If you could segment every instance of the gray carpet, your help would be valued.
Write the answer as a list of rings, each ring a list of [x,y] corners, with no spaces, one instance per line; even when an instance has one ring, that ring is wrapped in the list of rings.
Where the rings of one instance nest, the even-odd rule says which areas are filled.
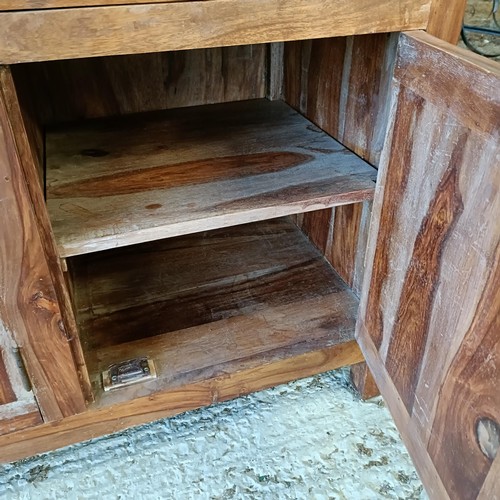
[[[386,408],[380,398],[365,402],[360,401],[350,387],[347,370],[339,370],[288,384],[222,404],[199,410],[36,457],[0,467],[0,497],[12,499],[331,499],[425,499],[426,495]]]

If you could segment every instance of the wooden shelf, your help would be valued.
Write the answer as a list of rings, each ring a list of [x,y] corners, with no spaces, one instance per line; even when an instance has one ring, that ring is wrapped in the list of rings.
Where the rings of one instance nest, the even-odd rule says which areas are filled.
[[[113,404],[223,376],[231,376],[235,396],[244,392],[244,386],[255,390],[296,378],[362,360],[354,336],[358,300],[320,253],[287,217],[160,241],[71,259],[76,314],[90,374],[96,389],[98,407]],[[112,363],[144,355],[153,357],[159,373],[158,379],[108,393],[100,390],[100,373]],[[260,381],[251,377],[261,376],[267,365],[268,379]],[[301,359],[295,370],[290,360],[296,357]],[[202,406],[194,401],[191,407]]]
[[[49,212],[61,256],[66,257],[137,243],[276,217],[371,199],[374,193],[376,170],[284,103],[259,100],[178,109],[154,114],[141,114],[113,120],[96,120],[48,132],[46,141],[47,199]]]

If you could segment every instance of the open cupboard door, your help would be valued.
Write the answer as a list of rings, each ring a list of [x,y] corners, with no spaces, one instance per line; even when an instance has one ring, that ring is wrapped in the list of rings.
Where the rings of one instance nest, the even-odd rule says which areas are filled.
[[[500,65],[445,43],[424,32],[401,34],[392,90],[389,128],[381,161],[366,260],[366,272],[356,334],[367,361],[431,498],[471,499],[500,497],[500,265]]]

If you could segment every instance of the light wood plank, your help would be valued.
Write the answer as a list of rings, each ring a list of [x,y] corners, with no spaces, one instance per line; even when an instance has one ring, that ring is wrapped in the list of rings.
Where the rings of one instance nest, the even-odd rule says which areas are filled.
[[[500,120],[499,73],[490,64],[423,33],[402,35],[396,65],[389,134],[382,157],[379,189],[375,199],[357,336],[372,372],[407,444],[430,496],[436,498],[473,499],[493,484],[489,479],[500,434],[500,393],[497,386],[500,379],[500,298],[498,285],[500,278],[500,169]],[[425,68],[427,75],[417,73]]]
[[[433,0],[428,25],[426,31],[430,34],[440,39],[450,43],[456,45],[459,39],[461,29],[467,3],[467,0]]]
[[[49,213],[61,256],[71,256],[151,240],[287,215],[294,213],[371,199],[374,190],[376,171],[282,102],[254,101],[172,110],[156,115],[136,116],[108,122],[90,122],[74,128],[65,128],[47,134],[47,193]]]
[[[10,11],[35,10],[61,8],[93,7],[98,6],[125,5],[150,4],[157,3],[167,3],[183,1],[193,1],[191,0],[0,0],[0,11]]]
[[[365,33],[387,32],[426,28],[429,16],[430,0],[398,0],[396,9],[393,0],[308,0],[213,0],[127,6],[95,7],[0,13],[0,63],[7,64],[49,60],[202,48],[341,36]]]

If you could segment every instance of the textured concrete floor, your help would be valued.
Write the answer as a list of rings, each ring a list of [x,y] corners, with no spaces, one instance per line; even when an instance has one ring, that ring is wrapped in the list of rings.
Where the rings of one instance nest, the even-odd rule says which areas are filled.
[[[347,370],[339,370],[285,385],[222,404],[192,412],[16,463],[0,467],[0,498],[17,499],[322,499],[426,499],[426,495],[392,421],[380,398],[365,402],[360,401],[349,386]]]

